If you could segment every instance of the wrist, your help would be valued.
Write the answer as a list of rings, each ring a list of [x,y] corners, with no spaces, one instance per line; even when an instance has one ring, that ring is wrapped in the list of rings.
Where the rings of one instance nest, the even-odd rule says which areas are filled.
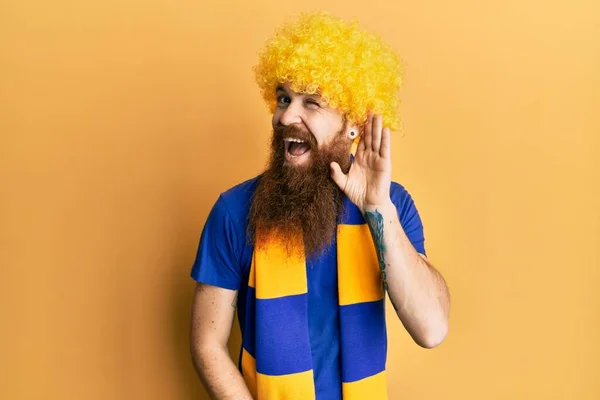
[[[382,202],[378,204],[364,204],[361,210],[363,216],[368,212],[373,212],[377,211],[382,214],[392,210],[395,212],[395,206],[391,200],[392,199],[388,199],[387,201]]]

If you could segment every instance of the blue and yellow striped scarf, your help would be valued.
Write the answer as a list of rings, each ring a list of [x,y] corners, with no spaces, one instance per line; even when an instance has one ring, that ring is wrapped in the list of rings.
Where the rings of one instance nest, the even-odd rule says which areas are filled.
[[[247,385],[256,400],[306,400],[315,399],[315,393],[308,325],[306,264],[303,255],[291,259],[279,243],[270,242],[266,247],[254,252],[250,271],[243,345],[241,357],[242,372]],[[337,260],[343,400],[387,400],[386,367],[387,339],[385,317],[385,301],[378,261],[369,228],[358,208],[346,198],[344,202],[344,212],[337,228]]]

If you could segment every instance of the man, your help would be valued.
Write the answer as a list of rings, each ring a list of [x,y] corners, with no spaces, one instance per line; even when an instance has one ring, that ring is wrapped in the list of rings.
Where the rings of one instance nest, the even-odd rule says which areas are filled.
[[[386,361],[387,343],[384,308],[386,291],[400,320],[418,345],[432,349],[443,341],[448,330],[449,296],[445,281],[426,258],[422,224],[413,200],[403,187],[391,181],[391,129],[398,126],[398,92],[400,85],[400,65],[396,54],[378,38],[356,25],[321,12],[307,14],[282,26],[262,51],[255,73],[264,98],[271,107],[273,131],[270,164],[264,173],[223,193],[216,202],[205,225],[191,276],[198,282],[193,305],[191,343],[194,365],[213,399],[386,399]],[[236,305],[242,334],[242,350],[238,368],[230,359],[227,344]]]

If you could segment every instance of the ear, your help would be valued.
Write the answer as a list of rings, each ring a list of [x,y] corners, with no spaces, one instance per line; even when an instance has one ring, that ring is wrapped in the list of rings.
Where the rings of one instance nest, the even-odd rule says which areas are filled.
[[[351,141],[356,141],[359,137],[361,133],[361,131],[359,127],[355,125],[350,125],[350,124],[346,127],[345,134],[346,138]]]
[[[360,127],[356,125],[348,124],[345,130],[344,135],[348,141],[352,142],[350,153],[354,156],[356,153],[358,148],[358,144],[360,140],[360,137],[363,131]]]

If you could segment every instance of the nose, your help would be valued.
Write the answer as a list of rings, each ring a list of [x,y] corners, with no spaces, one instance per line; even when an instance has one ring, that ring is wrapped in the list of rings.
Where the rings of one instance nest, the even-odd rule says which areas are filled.
[[[302,123],[303,119],[302,118],[302,112],[301,101],[297,100],[298,99],[293,99],[287,106],[283,112],[280,117],[280,124],[286,126]]]

